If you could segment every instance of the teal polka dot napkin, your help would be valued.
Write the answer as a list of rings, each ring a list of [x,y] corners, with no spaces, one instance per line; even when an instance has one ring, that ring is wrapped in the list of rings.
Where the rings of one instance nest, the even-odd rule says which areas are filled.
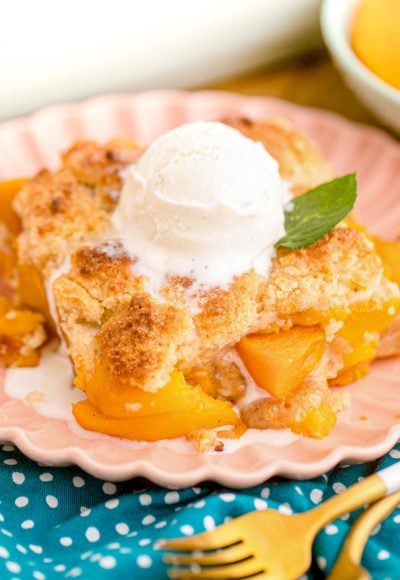
[[[327,474],[308,481],[290,481],[275,479],[263,485],[245,490],[225,489],[211,484],[180,490],[163,489],[140,480],[118,483],[103,481],[90,476],[75,467],[57,468],[42,466],[26,458],[12,446],[5,444],[0,452],[0,578],[6,580],[83,578],[88,579],[128,578],[133,580],[167,578],[167,566],[162,563],[162,553],[155,548],[155,542],[161,538],[188,536],[214,527],[244,513],[268,507],[287,513],[302,512],[311,508],[376,470],[400,459],[400,445],[394,449],[381,461],[373,464],[340,467]],[[374,580],[395,580],[400,578],[400,509],[398,509],[375,530],[367,545],[362,562]],[[357,514],[350,514],[330,524],[319,534],[314,545],[314,560],[307,578],[324,578],[334,563],[344,538]]]

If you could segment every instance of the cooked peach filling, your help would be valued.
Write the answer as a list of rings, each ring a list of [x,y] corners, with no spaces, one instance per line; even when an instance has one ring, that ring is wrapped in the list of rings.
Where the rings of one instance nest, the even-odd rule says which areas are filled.
[[[270,334],[255,334],[244,337],[236,347],[239,354],[255,382],[273,396],[253,402],[243,411],[242,418],[250,427],[265,428],[265,424],[278,429],[289,427],[295,433],[317,438],[321,438],[327,435],[335,425],[336,417],[328,399],[326,385],[322,383],[321,395],[315,392],[310,376],[321,361],[326,348],[325,334],[320,326],[295,326],[290,329]]]
[[[361,378],[368,372],[370,362],[375,358],[380,335],[386,330],[400,311],[400,300],[392,300],[377,309],[371,301],[354,305],[350,312],[330,312],[328,317],[323,313],[309,312],[303,313],[296,317],[296,323],[302,321],[304,326],[294,326],[288,330],[283,330],[277,333],[260,333],[246,336],[239,343],[236,348],[252,377],[258,385],[267,391],[272,398],[261,399],[249,405],[242,414],[242,418],[247,425],[257,428],[265,428],[265,424],[278,429],[288,427],[296,433],[316,438],[325,437],[332,429],[336,422],[336,408],[342,406],[336,393],[330,390],[324,380],[319,379],[318,367],[327,348],[337,355],[339,361],[339,369],[335,377],[329,380],[329,386],[339,386],[348,384]],[[323,328],[332,317],[342,325],[329,346],[327,344]]]
[[[244,337],[236,347],[239,354],[256,383],[267,391],[276,399],[280,400],[289,397],[298,386],[314,369],[321,359],[325,349],[325,335],[321,328],[317,326],[310,327],[297,327],[270,334],[254,334]]]
[[[344,385],[359,379],[368,372],[370,362],[375,358],[380,336],[389,326],[399,312],[400,304],[399,300],[390,300],[378,309],[371,303],[361,303],[353,307],[348,316],[344,319],[342,328],[338,332],[332,343],[332,347],[342,357],[343,366],[336,378],[331,380],[331,385]]]
[[[385,271],[386,277],[400,285],[400,246],[395,243],[382,240],[373,235],[372,239],[376,250],[382,261]]]
[[[16,194],[28,180],[25,179],[15,179],[0,183],[0,222],[6,226],[11,234],[15,236],[19,234],[21,230],[21,222],[19,217],[13,209],[13,202]]]
[[[73,413],[79,424],[86,429],[134,440],[154,441],[187,436],[198,430],[219,428],[229,426],[238,426],[240,421],[229,402],[217,400],[207,394],[198,386],[189,386],[181,372],[174,371],[168,384],[155,393],[146,392],[141,389],[122,385],[109,374],[103,365],[99,365],[90,381],[81,383],[81,378],[77,376],[77,385],[84,389],[88,399],[74,405]]]
[[[55,333],[55,329],[54,322],[50,313],[44,282],[40,272],[32,264],[26,263],[20,263],[18,266],[17,278],[18,282],[18,294],[20,303],[32,310],[41,313],[44,317],[50,329]]]
[[[16,193],[27,182],[23,178],[0,183],[0,224],[2,231],[0,250],[0,287],[8,298],[0,296],[0,367],[32,367],[38,364],[40,356],[39,350],[46,340],[45,319],[40,313],[31,310],[14,304],[15,287],[18,283],[16,244],[16,237],[21,229],[20,219],[11,206]]]
[[[10,302],[0,296],[0,367],[32,367],[37,365],[40,357],[38,350],[46,340],[46,333],[44,327],[44,319],[42,315],[25,309],[15,309]]]
[[[20,219],[13,209],[12,205],[15,195],[27,180],[21,179],[0,182],[0,271],[3,284],[8,284],[16,281],[12,279],[16,276],[17,253],[16,252],[16,236],[21,232],[21,224]]]
[[[400,285],[400,245],[395,242],[383,240],[376,236],[370,234],[366,228],[351,217],[345,219],[347,226],[361,232],[369,238],[374,243],[375,250],[381,259],[383,264],[385,275],[391,280]]]

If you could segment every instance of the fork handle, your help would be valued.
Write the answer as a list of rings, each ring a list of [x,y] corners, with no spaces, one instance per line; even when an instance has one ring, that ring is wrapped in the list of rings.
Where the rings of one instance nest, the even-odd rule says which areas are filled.
[[[364,479],[358,483],[350,487],[345,491],[331,498],[319,506],[309,512],[311,523],[319,529],[328,523],[344,514],[355,510],[365,505],[373,502],[400,489],[400,462],[381,470],[375,474]]]
[[[399,505],[400,499],[400,492],[392,494],[381,500],[376,502],[364,512],[357,520],[350,530],[345,542],[345,546],[353,561],[359,563],[361,560],[365,545],[375,526],[382,521]]]

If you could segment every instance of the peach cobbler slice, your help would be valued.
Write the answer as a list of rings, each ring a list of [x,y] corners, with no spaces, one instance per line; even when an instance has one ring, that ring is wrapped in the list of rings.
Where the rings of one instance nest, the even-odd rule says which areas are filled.
[[[296,433],[318,438],[326,436],[335,425],[337,413],[348,404],[348,393],[339,387],[363,377],[375,357],[400,354],[400,333],[399,248],[371,237],[363,229],[343,222],[320,240],[300,250],[278,249],[268,276],[250,270],[234,277],[228,287],[202,288],[189,276],[169,275],[157,296],[149,291],[146,278],[141,272],[137,260],[112,233],[111,216],[120,196],[125,168],[134,163],[141,151],[135,143],[123,139],[103,145],[80,141],[62,156],[62,166],[57,172],[43,171],[23,185],[15,195],[14,207],[21,224],[21,233],[11,232],[18,255],[18,297],[20,308],[12,331],[8,303],[0,311],[0,336],[17,337],[14,344],[32,345],[26,354],[1,359],[4,365],[18,364],[44,343],[43,319],[50,337],[61,333],[74,367],[76,385],[88,398],[74,405],[73,414],[80,425],[87,429],[129,439],[153,441],[184,436],[195,440],[199,448],[223,449],[223,438],[239,436],[246,428],[275,429],[289,428]],[[295,196],[332,177],[315,146],[280,119],[254,123],[243,118],[225,121],[247,136],[258,141],[277,159],[282,177],[291,183]],[[251,388],[258,394],[252,401],[245,396]],[[26,339],[35,335],[36,343]],[[4,223],[11,219],[0,215]]]

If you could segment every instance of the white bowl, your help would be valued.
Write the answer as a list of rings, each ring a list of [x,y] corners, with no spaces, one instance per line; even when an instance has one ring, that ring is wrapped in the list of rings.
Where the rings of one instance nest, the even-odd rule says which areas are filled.
[[[354,91],[362,102],[385,124],[400,134],[400,91],[386,83],[366,67],[358,58],[352,49],[349,38],[351,25],[355,11],[360,0],[324,0],[321,11],[321,25],[323,37],[332,56],[337,66],[342,73],[347,83]]]

